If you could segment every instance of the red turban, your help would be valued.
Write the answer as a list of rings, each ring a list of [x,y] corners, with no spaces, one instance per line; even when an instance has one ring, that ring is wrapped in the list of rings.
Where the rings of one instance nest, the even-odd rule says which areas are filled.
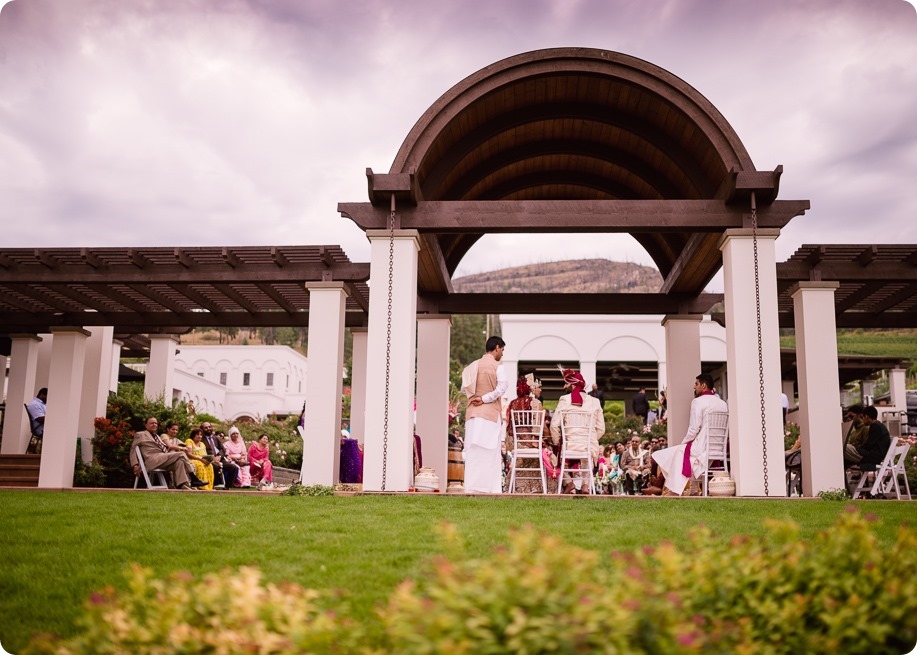
[[[585,390],[585,381],[581,373],[572,369],[564,369],[562,372],[564,382],[572,387],[571,394],[571,404],[578,406],[583,406],[583,401],[581,391]]]
[[[520,376],[517,381],[517,389],[516,387],[518,397],[525,397],[531,393],[531,389],[528,383],[526,376]]]

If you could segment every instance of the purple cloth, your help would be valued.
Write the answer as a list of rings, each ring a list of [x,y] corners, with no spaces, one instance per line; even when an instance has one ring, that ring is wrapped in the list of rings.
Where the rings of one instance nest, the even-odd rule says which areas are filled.
[[[357,439],[343,438],[340,450],[340,468],[339,475],[341,483],[352,483],[350,484],[362,483],[363,469],[362,456]]]
[[[685,450],[683,462],[682,473],[683,476],[688,478],[692,477],[692,469],[690,457],[693,440],[688,442]]]

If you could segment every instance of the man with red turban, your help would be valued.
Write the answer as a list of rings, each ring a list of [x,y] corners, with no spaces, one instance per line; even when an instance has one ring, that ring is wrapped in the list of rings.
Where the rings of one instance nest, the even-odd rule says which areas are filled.
[[[570,393],[561,396],[551,422],[551,432],[553,443],[558,444],[561,437],[561,423],[563,412],[572,410],[594,412],[593,430],[590,434],[581,429],[567,430],[567,437],[569,441],[566,445],[568,450],[583,451],[590,450],[593,462],[597,462],[600,452],[599,439],[604,435],[605,429],[604,416],[600,400],[585,393],[585,381],[581,373],[572,369],[561,369],[565,385],[564,390],[570,389]],[[574,487],[582,484],[581,473],[575,481],[572,477],[568,477],[565,463],[565,477],[563,481],[565,493],[573,493]]]

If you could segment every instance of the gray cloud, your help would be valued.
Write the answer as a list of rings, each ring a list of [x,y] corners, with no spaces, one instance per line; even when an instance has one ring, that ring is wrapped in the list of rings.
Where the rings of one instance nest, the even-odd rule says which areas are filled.
[[[365,200],[364,167],[386,171],[412,125],[443,92],[478,69],[519,52],[549,47],[582,46],[621,51],[650,61],[683,78],[711,100],[736,129],[760,170],[784,164],[781,198],[811,198],[813,210],[790,225],[778,242],[778,256],[785,257],[803,242],[917,241],[913,218],[917,204],[909,190],[917,171],[917,11],[903,0],[721,1],[702,0],[598,1],[351,2],[275,0],[15,0],[0,9],[0,213],[6,246],[340,243],[355,260],[368,260],[368,243],[359,231],[335,212],[336,202]],[[650,258],[627,236],[551,239],[535,236],[483,238],[461,265],[466,271],[573,256],[604,256],[648,263]]]

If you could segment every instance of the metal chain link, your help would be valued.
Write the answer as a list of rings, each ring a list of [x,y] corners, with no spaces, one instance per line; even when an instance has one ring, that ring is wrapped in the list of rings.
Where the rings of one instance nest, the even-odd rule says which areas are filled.
[[[390,385],[391,361],[392,324],[393,302],[393,281],[394,247],[395,198],[393,194],[391,202],[391,208],[389,220],[389,249],[388,272],[386,349],[384,403],[383,440],[382,491],[386,491],[387,468],[387,455],[389,428]]]
[[[753,245],[757,333],[758,365],[762,439],[764,488],[765,496],[769,496],[768,465],[765,392],[764,377],[761,309],[760,286],[759,263],[757,233],[757,216],[755,195],[752,191],[751,198],[751,210]]]

